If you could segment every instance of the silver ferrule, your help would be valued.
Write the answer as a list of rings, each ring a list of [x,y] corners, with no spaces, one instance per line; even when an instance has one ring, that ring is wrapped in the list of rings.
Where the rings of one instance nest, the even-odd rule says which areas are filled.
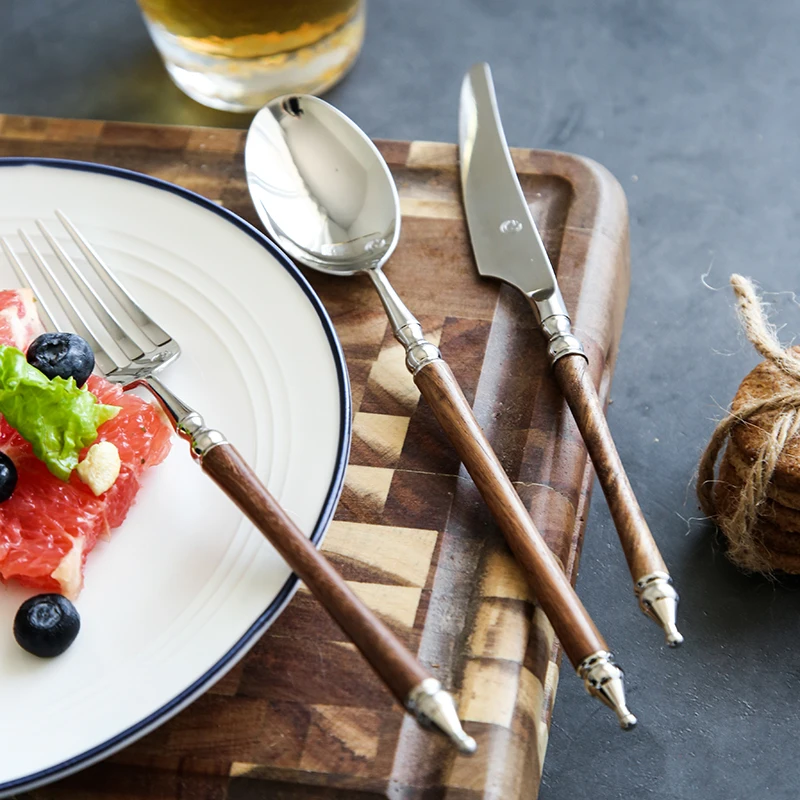
[[[532,304],[538,322],[542,324],[544,320],[554,316],[564,316],[568,317],[568,312],[562,296],[557,285],[540,292],[535,291],[527,294],[528,297]]]
[[[384,274],[381,269],[371,269],[369,274],[377,290],[392,327],[395,337],[404,347],[406,351],[406,365],[410,372],[414,375],[427,364],[441,359],[441,353],[436,346],[425,339],[419,322],[408,309],[397,294]]]
[[[156,377],[152,376],[145,381],[169,418],[179,435],[188,440],[194,456],[201,459],[212,449],[218,445],[227,443],[225,436],[218,431],[208,427],[201,415],[182,401]]]
[[[477,749],[476,741],[464,732],[459,719],[454,701],[451,695],[443,689],[440,682],[434,678],[427,678],[410,691],[405,703],[406,709],[425,727],[437,730],[446,735],[462,754],[472,755]]]
[[[413,376],[423,367],[432,362],[441,359],[441,353],[437,347],[425,339],[420,325],[416,320],[394,331],[395,337],[406,348],[406,366]]]
[[[548,354],[552,366],[561,357],[572,354],[586,357],[584,350],[579,340],[572,332],[570,319],[560,291],[556,285],[554,290],[543,297],[534,292],[528,295],[541,329],[548,343]]]
[[[635,583],[634,588],[641,610],[664,630],[667,644],[673,648],[683,644],[684,638],[676,628],[677,607],[679,600],[679,596],[673,585],[671,577],[665,572],[657,571],[639,578]]]
[[[178,433],[189,441],[193,455],[201,459],[212,449],[218,445],[228,442],[222,433],[206,426],[204,420],[198,412],[193,412],[182,419],[176,429]]]
[[[584,659],[577,667],[577,673],[583,681],[588,693],[598,699],[614,711],[623,730],[631,730],[637,723],[636,717],[631,713],[626,704],[623,675],[622,669],[615,664],[611,653],[602,650],[594,653]]]
[[[570,318],[566,315],[555,315],[545,319],[539,324],[548,344],[548,356],[552,366],[561,357],[572,354],[586,357],[584,350],[580,341],[572,332]]]

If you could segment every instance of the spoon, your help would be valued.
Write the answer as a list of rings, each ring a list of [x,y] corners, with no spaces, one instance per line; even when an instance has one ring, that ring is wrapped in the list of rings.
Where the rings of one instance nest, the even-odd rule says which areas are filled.
[[[245,149],[245,165],[250,193],[259,217],[270,236],[297,261],[322,272],[344,276],[367,273],[377,291],[397,340],[405,347],[407,367],[500,526],[574,667],[591,693],[614,710],[623,729],[632,728],[637,720],[626,707],[621,669],[614,664],[606,644],[538,530],[488,442],[456,380],[437,347],[425,339],[421,326],[399,297],[382,270],[399,240],[401,215],[396,186],[384,159],[363,131],[337,109],[314,96],[292,95],[275,99],[259,111],[250,126]]]

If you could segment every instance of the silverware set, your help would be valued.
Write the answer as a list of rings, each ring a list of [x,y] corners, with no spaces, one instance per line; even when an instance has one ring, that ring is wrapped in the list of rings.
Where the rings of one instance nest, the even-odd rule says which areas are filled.
[[[378,293],[396,338],[404,347],[408,369],[489,507],[576,671],[590,693],[612,708],[624,730],[637,723],[626,705],[622,670],[616,665],[606,643],[547,546],[494,453],[438,348],[426,340],[421,326],[392,287],[382,269],[398,243],[401,218],[397,188],[385,162],[367,136],[338,110],[314,96],[296,95],[274,99],[255,116],[248,135],[244,159],[251,196],[265,229],[282,248],[304,265],[333,275],[352,276],[366,271]],[[502,128],[488,64],[477,64],[467,73],[462,86],[459,126],[462,197],[478,272],[516,286],[528,299],[545,339],[553,373],[578,425],[612,512],[641,610],[662,627],[670,647],[683,642],[676,625],[677,593],[625,473],[589,372],[585,350],[572,330],[569,315],[548,256],[517,179]]]
[[[315,96],[295,95],[276,99],[256,114],[248,135],[245,156],[248,185],[258,214],[267,232],[288,254],[307,267],[343,277],[365,273],[375,287],[397,340],[404,346],[407,368],[486,502],[570,660],[590,693],[612,709],[625,730],[637,724],[626,703],[622,670],[544,540],[484,434],[447,363],[382,272],[400,238],[401,216],[397,188],[386,164],[368,137],[343,114]],[[36,223],[50,256],[23,230],[19,234],[35,268],[26,267],[4,239],[0,243],[19,280],[39,297],[43,320],[50,330],[74,330],[92,346],[100,372],[126,389],[143,386],[155,396],[203,469],[255,524],[358,647],[398,700],[422,723],[445,733],[462,754],[474,753],[476,744],[462,729],[453,699],[400,641],[355,595],[326,559],[301,532],[231,444],[162,382],[158,373],[180,356],[179,343],[146,315],[68,218],[56,211],[58,221],[84,257],[78,266],[44,222]],[[663,629],[670,647],[683,642],[676,626],[677,594],[621,464],[587,365],[587,354],[575,333],[551,263],[519,184],[505,140],[488,65],[478,64],[467,73],[461,91],[459,134],[463,202],[477,268],[481,276],[502,280],[526,294],[545,340],[553,374],[581,432],[611,510],[641,609]],[[59,305],[42,303],[44,285]],[[48,262],[51,257],[61,264],[57,273]],[[113,352],[100,343],[111,340]]]

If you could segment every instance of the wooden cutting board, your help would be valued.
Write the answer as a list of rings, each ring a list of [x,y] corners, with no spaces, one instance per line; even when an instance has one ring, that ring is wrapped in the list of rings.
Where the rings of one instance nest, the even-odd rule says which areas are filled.
[[[477,799],[517,800],[537,795],[558,677],[559,647],[470,480],[416,390],[368,278],[335,278],[307,272],[335,323],[347,359],[353,391],[354,437],[344,494],[323,548],[356,590],[459,697],[461,716],[480,748],[473,759],[455,756],[442,740],[408,720],[353,647],[302,588],[282,616],[244,660],[193,705],[153,733],[105,761],[33,794],[40,798],[312,798]],[[582,443],[549,374],[544,349],[529,307],[515,291],[480,279],[475,271],[460,203],[455,145],[382,141],[377,143],[397,180],[404,217],[401,241],[386,273],[452,367],[476,413],[547,541],[574,581],[593,477]],[[626,202],[619,184],[599,165],[572,155],[516,149],[513,154],[523,187],[556,269],[574,324],[587,349],[602,400],[607,398],[627,297],[629,273]],[[258,225],[246,188],[242,154],[244,131],[0,116],[0,155],[70,158],[122,166],[172,181],[208,197]],[[597,725],[613,725],[613,720],[597,716]],[[569,668],[564,680],[578,680]]]

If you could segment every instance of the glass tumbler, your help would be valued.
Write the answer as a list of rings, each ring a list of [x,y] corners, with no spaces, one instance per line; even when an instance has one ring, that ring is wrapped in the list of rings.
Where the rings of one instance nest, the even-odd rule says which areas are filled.
[[[361,49],[365,24],[365,0],[138,0],[150,33],[172,79],[187,95],[205,105],[224,110],[244,112],[256,110],[275,97],[285,93],[320,93],[334,84],[346,73]]]

